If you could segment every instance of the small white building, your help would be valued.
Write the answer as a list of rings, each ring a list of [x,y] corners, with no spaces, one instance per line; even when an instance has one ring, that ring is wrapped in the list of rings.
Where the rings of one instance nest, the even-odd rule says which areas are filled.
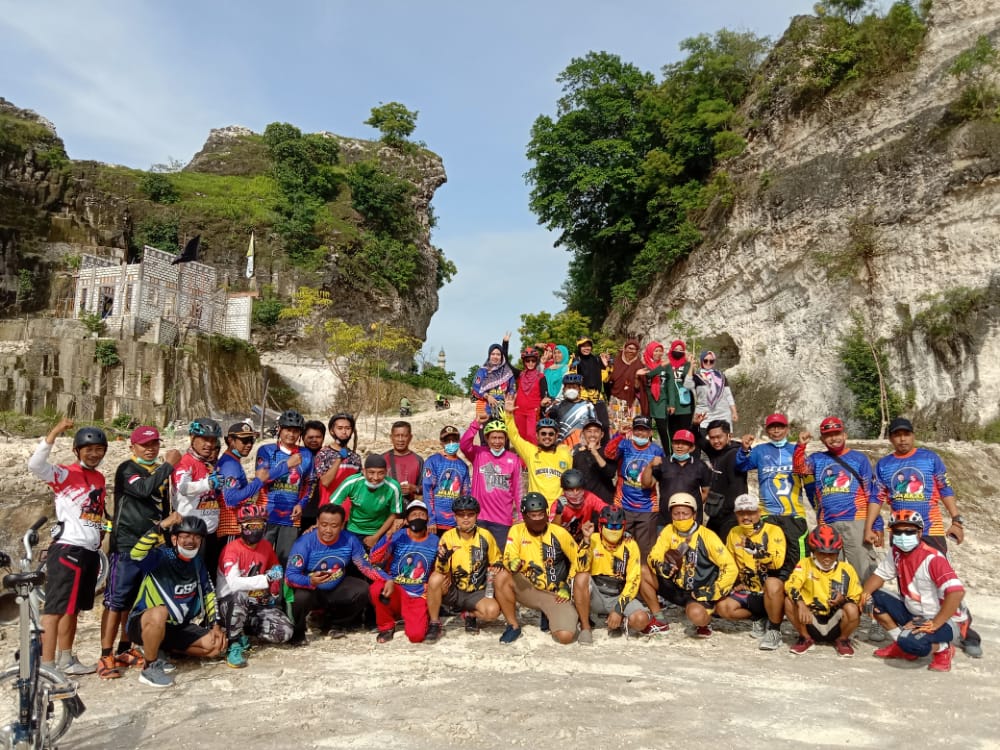
[[[228,294],[218,286],[218,275],[215,268],[195,261],[173,264],[177,256],[145,245],[142,261],[136,264],[126,264],[92,255],[83,255],[76,279],[73,317],[78,318],[87,313],[100,314],[109,333],[147,338],[155,343],[172,344],[181,329],[250,340],[250,333],[253,292]]]

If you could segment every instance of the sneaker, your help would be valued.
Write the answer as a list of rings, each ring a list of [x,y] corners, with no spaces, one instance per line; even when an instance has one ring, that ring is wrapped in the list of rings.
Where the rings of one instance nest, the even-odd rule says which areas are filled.
[[[379,630],[376,640],[378,644],[383,644],[387,643],[393,640],[395,632],[395,628],[387,630]]]
[[[249,653],[254,650],[251,644],[250,638],[245,633],[237,639],[239,643],[243,648],[244,652]]]
[[[765,631],[759,642],[759,650],[773,651],[779,649],[782,644],[780,629],[765,629]]]
[[[244,648],[238,639],[230,643],[226,657],[226,665],[235,669],[240,669],[247,666],[247,661],[244,652]]]
[[[961,642],[961,646],[966,655],[972,658],[980,659],[983,655],[983,650],[980,641],[963,640]]]
[[[550,626],[548,616],[543,612],[541,612],[539,620],[539,627],[541,632],[545,633],[550,631]]]
[[[804,654],[812,649],[815,645],[815,641],[811,638],[799,636],[795,644],[791,645],[789,649],[793,654],[800,655]]]
[[[663,633],[669,630],[670,626],[668,622],[654,615],[642,633],[648,635],[654,635]]]
[[[161,649],[158,652],[157,658],[161,663],[163,671],[168,674],[176,673],[176,665],[170,661],[166,652]]]
[[[443,632],[442,623],[439,621],[433,621],[429,623],[425,637],[425,641],[429,643],[433,643],[437,641],[441,638]]]
[[[500,637],[500,643],[507,644],[512,643],[520,638],[522,634],[522,631],[520,627],[516,628],[508,624],[504,632]]]
[[[117,665],[115,656],[110,655],[100,657],[96,667],[97,674],[102,679],[111,679],[120,678],[122,674],[120,669]]]
[[[767,631],[765,619],[754,619],[751,625],[750,636],[756,639],[762,639]]]
[[[174,684],[174,678],[166,672],[160,659],[148,664],[141,672],[139,678],[140,683],[156,688],[168,688]]]
[[[888,635],[884,628],[876,621],[874,619],[868,629],[867,640],[870,642],[881,642],[885,641]]]
[[[849,639],[840,639],[835,641],[834,646],[838,655],[842,657],[853,657],[855,653],[854,649]]]
[[[134,646],[128,650],[119,653],[114,657],[117,665],[124,668],[133,667],[139,668],[140,670],[145,668],[146,664],[145,658],[138,648]]]
[[[623,622],[622,626],[613,629],[609,628],[608,631],[608,636],[611,638],[619,638],[625,635],[627,625]]]
[[[86,665],[80,662],[74,654],[68,663],[58,666],[62,673],[68,676],[76,676],[92,674],[97,671],[97,665]]]
[[[983,654],[981,643],[981,639],[978,633],[971,628],[972,614],[960,625],[960,639],[959,643],[965,654],[971,658],[981,658]]]
[[[905,651],[899,646],[897,642],[893,641],[888,645],[874,651],[873,656],[883,659],[901,659],[909,661],[915,661],[918,657]]]
[[[329,639],[333,640],[342,639],[347,637],[347,631],[341,628],[333,626],[329,629],[327,634]]]
[[[928,669],[932,671],[943,672],[947,672],[951,670],[952,659],[956,650],[954,644],[948,644],[947,648],[935,652],[929,665]]]
[[[589,646],[593,645],[592,631],[588,629],[589,630],[581,630],[578,636],[578,641],[577,641],[579,645]]]
[[[472,635],[476,635],[480,633],[480,629],[478,619],[474,616],[467,612],[463,612],[462,616],[465,622],[465,633]]]
[[[704,626],[697,626],[694,631],[693,637],[702,639],[706,639],[712,637],[713,631],[710,625]]]

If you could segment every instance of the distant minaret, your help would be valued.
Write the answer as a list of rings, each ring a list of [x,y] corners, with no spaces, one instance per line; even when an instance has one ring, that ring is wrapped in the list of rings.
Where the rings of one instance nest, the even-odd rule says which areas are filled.
[[[446,355],[443,347],[438,354],[437,362],[437,366],[442,370],[446,370]]]

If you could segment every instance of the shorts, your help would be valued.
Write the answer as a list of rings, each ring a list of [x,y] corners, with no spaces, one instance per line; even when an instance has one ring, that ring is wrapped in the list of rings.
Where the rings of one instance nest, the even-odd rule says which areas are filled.
[[[658,513],[654,512],[634,512],[625,510],[625,530],[632,535],[640,549],[641,559],[644,561],[657,540]]]
[[[485,596],[485,590],[467,592],[458,590],[453,584],[442,598],[442,604],[450,609],[454,611],[466,611],[470,612],[475,610],[477,605]]]
[[[658,588],[657,593],[668,602],[680,607],[685,607],[691,603],[697,603],[704,607],[709,613],[713,612],[717,602],[713,601],[702,601],[697,599],[689,592],[680,588],[670,581],[658,577]]]
[[[48,615],[76,614],[93,608],[97,580],[99,569],[99,557],[96,551],[76,546],[56,542],[49,547],[46,568],[45,603],[43,614]]]
[[[161,645],[161,649],[170,652],[185,652],[192,645],[209,633],[209,629],[195,623],[177,624],[167,623]],[[129,616],[126,627],[126,632],[131,642],[142,645],[142,636],[141,617],[143,613],[133,611]]]
[[[828,615],[822,615],[814,614],[813,622],[807,624],[806,628],[813,640],[823,642],[832,642],[836,640],[840,637],[841,629],[840,625],[843,615],[843,609],[838,609]]]
[[[615,611],[620,595],[611,595],[602,593],[592,579],[590,582],[590,613],[600,615],[607,615]],[[632,598],[627,604],[624,611],[624,616],[628,617],[635,613],[645,609],[641,601],[636,598]]]
[[[513,575],[516,601],[523,606],[544,612],[549,620],[551,630],[575,633],[577,629],[578,617],[572,601],[557,602],[553,592],[539,590],[533,586],[529,580],[520,574]]]
[[[750,611],[753,619],[760,619],[767,616],[763,593],[744,591],[734,591],[730,593],[728,598],[735,600],[741,608]]]
[[[130,552],[119,550],[111,554],[109,558],[109,569],[106,586],[103,597],[104,608],[114,612],[127,612],[134,606],[144,575],[141,569],[135,561],[131,559]]]

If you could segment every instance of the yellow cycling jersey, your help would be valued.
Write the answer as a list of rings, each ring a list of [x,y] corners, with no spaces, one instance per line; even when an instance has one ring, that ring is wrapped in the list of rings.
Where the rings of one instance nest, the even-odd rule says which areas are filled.
[[[648,556],[647,562],[653,572],[661,578],[672,581],[675,585],[691,594],[699,602],[715,602],[729,594],[734,584],[737,574],[736,564],[733,557],[716,534],[702,525],[695,525],[687,535],[679,533],[671,523],[663,529]],[[682,562],[674,571],[667,554],[673,551],[679,552]]]
[[[511,446],[520,457],[526,466],[528,475],[528,491],[537,492],[545,496],[549,507],[561,496],[562,490],[560,481],[563,473],[572,467],[572,455],[570,447],[558,443],[554,451],[545,451],[521,436],[519,433],[512,413],[505,412],[504,417]]]
[[[823,616],[831,614],[832,610],[829,603],[839,593],[844,593],[847,600],[857,603],[860,599],[863,590],[856,572],[849,563],[838,561],[830,572],[824,572],[818,567],[811,556],[800,560],[785,585],[786,594],[794,600],[802,599],[814,613]]]
[[[549,524],[546,530],[537,537],[529,533],[524,523],[518,523],[511,528],[504,551],[503,564],[510,572],[523,574],[538,590],[556,592],[565,588],[578,571],[578,549],[570,533],[560,526]]]
[[[598,589],[605,594],[613,594],[618,596],[618,609],[620,613],[624,611],[625,606],[638,595],[641,579],[640,551],[636,542],[630,537],[623,537],[619,544],[612,548],[604,540],[600,533],[595,533],[590,536],[589,545],[581,545],[578,566],[580,571],[589,573]]]
[[[738,525],[729,531],[726,546],[737,564],[737,583],[752,592],[763,593],[763,582],[769,573],[774,573],[781,569],[785,559],[786,541],[783,530],[775,524],[762,523],[748,535],[745,528]]]
[[[436,571],[450,577],[452,584],[460,591],[467,592],[482,591],[486,586],[488,569],[501,563],[501,553],[492,535],[476,526],[472,538],[466,539],[462,538],[457,528],[450,529],[443,534],[440,541],[435,566]]]

